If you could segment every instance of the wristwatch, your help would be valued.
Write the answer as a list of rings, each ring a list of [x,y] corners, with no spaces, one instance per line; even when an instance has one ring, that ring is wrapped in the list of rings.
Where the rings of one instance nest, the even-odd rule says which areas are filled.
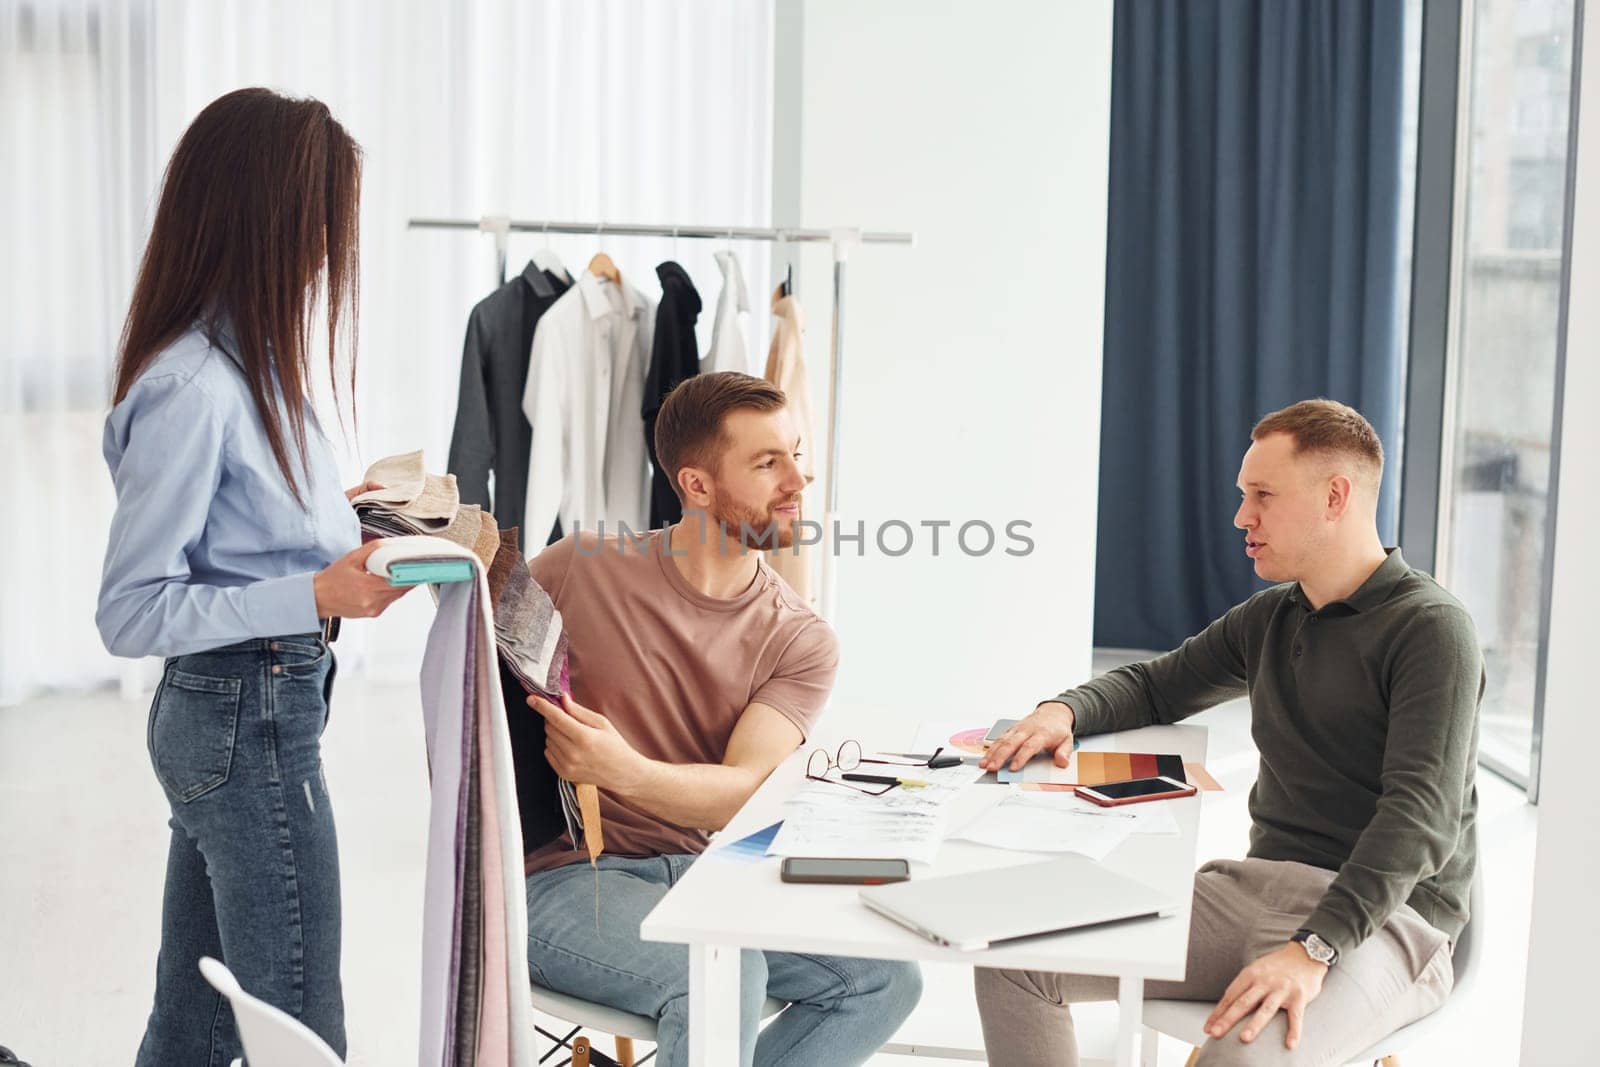
[[[1301,928],[1293,934],[1290,941],[1300,943],[1310,958],[1331,968],[1339,960],[1339,951],[1330,945],[1314,932]]]

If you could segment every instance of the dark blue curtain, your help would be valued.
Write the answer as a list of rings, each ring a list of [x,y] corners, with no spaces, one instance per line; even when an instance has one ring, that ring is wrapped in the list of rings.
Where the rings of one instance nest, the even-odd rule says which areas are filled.
[[[1300,399],[1323,395],[1355,406],[1374,424],[1388,452],[1379,529],[1390,544],[1396,529],[1402,361],[1397,319],[1404,4],[1395,0],[1118,0],[1115,12],[1095,634],[1099,646],[1169,649],[1260,587],[1231,520],[1239,502],[1234,479],[1253,424],[1261,415]]]

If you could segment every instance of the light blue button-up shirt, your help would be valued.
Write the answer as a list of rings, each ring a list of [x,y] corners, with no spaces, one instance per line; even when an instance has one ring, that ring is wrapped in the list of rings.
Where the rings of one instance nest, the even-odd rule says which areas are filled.
[[[307,505],[297,503],[274,457],[244,375],[225,334],[217,345],[197,326],[160,354],[106,418],[102,448],[118,497],[104,565],[96,622],[107,649],[117,656],[182,655],[256,638],[318,630],[313,574],[361,544],[359,523],[341,488],[333,451],[307,404],[308,479],[300,471],[292,434],[287,446]]]

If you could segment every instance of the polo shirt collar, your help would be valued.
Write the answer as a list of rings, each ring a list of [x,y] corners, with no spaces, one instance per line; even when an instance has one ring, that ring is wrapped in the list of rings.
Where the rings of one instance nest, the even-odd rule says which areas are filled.
[[[1396,587],[1410,572],[1411,568],[1404,560],[1400,548],[1386,548],[1387,555],[1385,560],[1353,594],[1341,600],[1331,602],[1323,608],[1342,603],[1356,613],[1372,610],[1386,601]],[[1301,587],[1297,582],[1290,594],[1290,600],[1311,609]]]

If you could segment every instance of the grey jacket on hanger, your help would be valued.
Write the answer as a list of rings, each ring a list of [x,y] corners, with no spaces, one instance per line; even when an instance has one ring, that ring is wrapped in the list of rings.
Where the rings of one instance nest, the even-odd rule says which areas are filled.
[[[456,476],[462,504],[477,504],[494,515],[500,528],[523,524],[531,428],[521,408],[534,332],[540,317],[568,287],[563,281],[529,263],[524,271],[478,303],[469,316],[462,358],[458,405],[447,465],[448,471]],[[549,532],[526,531],[531,542],[542,543]],[[494,491],[490,491],[490,471],[493,475]]]

